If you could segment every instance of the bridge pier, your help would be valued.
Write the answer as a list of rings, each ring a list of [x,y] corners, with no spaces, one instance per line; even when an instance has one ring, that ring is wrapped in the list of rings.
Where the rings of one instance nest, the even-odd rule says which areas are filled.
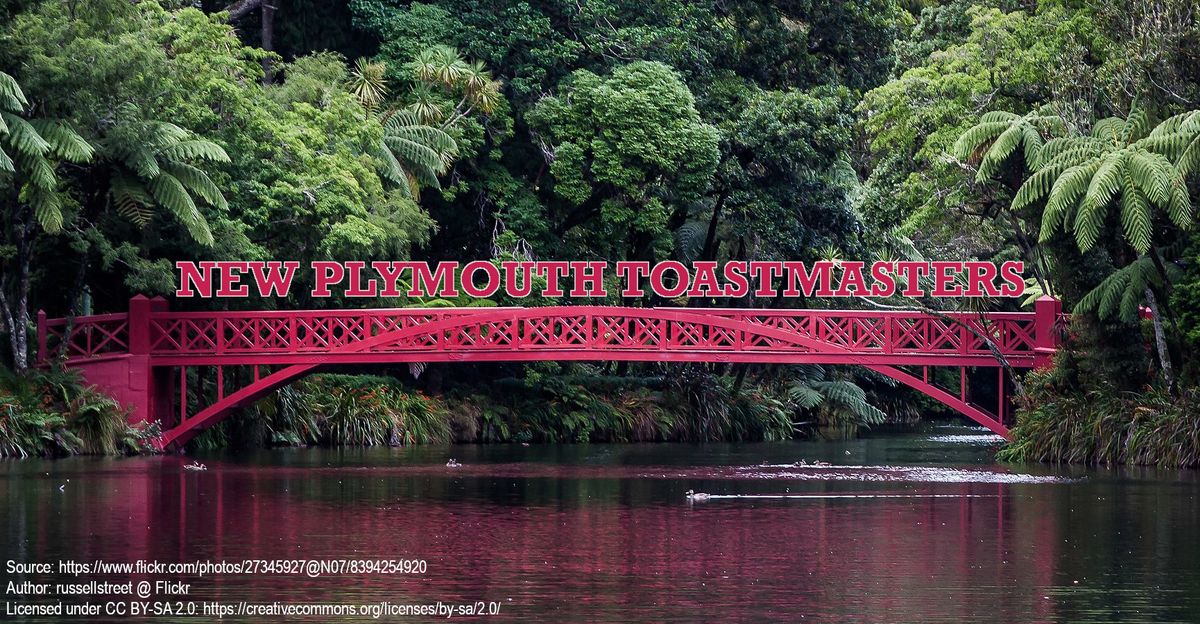
[[[133,424],[145,421],[159,421],[166,425],[164,418],[171,404],[169,371],[152,366],[150,336],[150,317],[152,313],[169,311],[169,303],[162,297],[148,298],[143,295],[136,295],[130,299],[127,320],[127,350],[123,353],[116,353],[72,361],[71,368],[77,370],[86,384],[96,386],[129,411],[128,422]],[[46,318],[44,312],[38,312],[39,360],[44,364],[48,363]]]

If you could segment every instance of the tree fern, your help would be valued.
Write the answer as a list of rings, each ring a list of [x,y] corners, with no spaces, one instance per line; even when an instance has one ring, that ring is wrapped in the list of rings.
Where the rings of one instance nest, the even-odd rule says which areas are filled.
[[[796,408],[803,410],[816,410],[820,418],[828,423],[839,425],[851,424],[861,426],[883,423],[887,415],[877,407],[871,404],[864,389],[849,378],[828,379],[824,368],[816,364],[793,367],[793,379],[787,390],[788,397]]]
[[[229,157],[219,145],[198,137],[174,124],[160,121],[133,121],[119,124],[102,141],[105,159],[117,169],[110,179],[109,196],[115,212],[142,227],[153,218],[155,208],[164,208],[185,228],[193,239],[204,245],[211,245],[214,241],[206,220],[197,205],[198,200],[222,210],[227,209],[227,203],[219,188],[206,172],[192,163],[199,161],[225,163],[230,162]]]
[[[0,71],[0,173],[10,174],[15,187],[18,191],[18,200],[31,208],[35,219],[44,230],[52,233],[61,230],[64,221],[56,171],[57,161],[85,162],[91,158],[94,151],[91,145],[66,124],[51,120],[26,120],[21,114],[28,103],[16,80]]]
[[[960,160],[979,163],[975,181],[981,183],[998,175],[1001,167],[1019,149],[1022,155],[1022,164],[1029,169],[1035,169],[1040,161],[1040,154],[1045,141],[1043,134],[1054,136],[1062,131],[1062,123],[1060,119],[1037,112],[1023,115],[1002,111],[994,111],[983,114],[979,123],[965,131],[956,142],[951,151]]]
[[[1074,308],[1075,314],[1095,312],[1100,319],[1109,319],[1115,314],[1124,321],[1131,322],[1137,318],[1139,305],[1142,301],[1147,287],[1157,287],[1162,285],[1163,279],[1149,256],[1143,255],[1130,264],[1119,269],[1105,279],[1094,289],[1084,296]]]
[[[408,111],[392,111],[384,121],[384,135],[380,149],[380,172],[383,177],[401,186],[409,185],[408,193],[415,198],[415,186],[412,181],[435,188],[440,188],[439,175],[445,172],[457,151],[457,144],[449,134],[439,128],[423,124],[416,114]]]
[[[1042,165],[1023,184],[1014,198],[1014,208],[1024,207],[1046,198],[1039,241],[1046,242],[1059,231],[1071,231],[1080,250],[1087,251],[1100,239],[1109,213],[1113,208],[1117,208],[1123,238],[1140,254],[1146,253],[1153,243],[1155,212],[1159,212],[1177,227],[1186,228],[1191,224],[1191,205],[1182,174],[1160,150],[1168,148],[1167,132],[1152,131],[1146,136],[1150,118],[1141,108],[1135,108],[1128,120],[1108,118],[1096,123],[1090,136],[1052,141],[1046,145],[1053,155],[1043,154]]]

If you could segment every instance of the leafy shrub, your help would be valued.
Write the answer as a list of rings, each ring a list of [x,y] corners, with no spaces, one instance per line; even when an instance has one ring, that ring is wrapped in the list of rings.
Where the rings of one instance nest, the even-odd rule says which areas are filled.
[[[75,454],[114,454],[144,452],[153,448],[152,437],[162,432],[146,427],[131,427],[125,410],[111,398],[82,383],[77,373],[70,371],[32,371],[21,377],[6,371],[0,371],[0,456],[59,456]]]
[[[312,444],[373,446],[448,443],[451,438],[451,426],[448,412],[443,404],[420,393],[405,391],[394,378],[368,375],[317,375],[280,390],[272,399],[260,402],[256,409],[265,419],[273,444],[294,446]]]
[[[1086,389],[1074,384],[1064,384],[1061,371],[1057,367],[1046,371],[1035,371],[1028,374],[1025,383],[1027,394],[1019,407],[1016,426],[1012,430],[1014,441],[1001,450],[999,458],[1009,461],[1031,461],[1155,465],[1163,467],[1188,467],[1200,465],[1200,388],[1188,387],[1176,398],[1158,389],[1150,388],[1141,393],[1123,392],[1106,388]]]

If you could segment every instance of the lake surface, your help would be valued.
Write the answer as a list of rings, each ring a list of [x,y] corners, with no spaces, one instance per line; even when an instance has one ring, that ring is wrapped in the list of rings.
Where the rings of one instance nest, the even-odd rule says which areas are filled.
[[[450,619],[501,622],[1200,622],[1200,478],[1196,472],[999,465],[991,460],[995,440],[980,429],[933,425],[917,433],[885,434],[848,442],[697,445],[456,446],[397,449],[293,450],[201,457],[207,471],[184,471],[185,457],[0,462],[0,560],[17,563],[289,560],[424,560],[424,572],[321,573],[196,574],[49,574],[5,569],[4,583],[183,581],[190,584],[186,595],[155,591],[144,601],[185,609],[246,603],[374,605],[393,610],[379,621],[442,621],[446,617],[400,616],[397,605],[467,605],[495,615],[457,616]],[[8,604],[134,602],[133,596],[17,596],[6,594]],[[370,616],[275,617],[281,621],[372,621]],[[95,617],[16,617],[16,621],[105,621]],[[709,501],[688,503],[688,489],[717,495]],[[196,617],[156,617],[153,621],[209,621]]]

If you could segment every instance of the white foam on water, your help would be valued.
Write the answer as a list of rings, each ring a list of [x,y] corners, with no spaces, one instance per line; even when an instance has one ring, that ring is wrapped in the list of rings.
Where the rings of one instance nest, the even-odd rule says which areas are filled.
[[[811,481],[919,482],[924,483],[998,483],[1013,484],[1066,483],[1073,480],[1051,475],[1039,475],[947,467],[838,465],[830,466],[800,466],[793,464],[737,467],[734,476],[741,478],[772,479],[787,479]]]
[[[763,494],[729,495],[709,494],[705,500],[720,499],[893,499],[907,498],[915,499],[953,498],[957,499],[966,498],[999,498],[999,495],[991,494],[824,494],[820,495],[790,494]]]
[[[1005,438],[994,434],[979,434],[975,435],[965,434],[957,435],[943,435],[931,436],[928,440],[932,442],[947,443],[989,445],[1003,443]]]

